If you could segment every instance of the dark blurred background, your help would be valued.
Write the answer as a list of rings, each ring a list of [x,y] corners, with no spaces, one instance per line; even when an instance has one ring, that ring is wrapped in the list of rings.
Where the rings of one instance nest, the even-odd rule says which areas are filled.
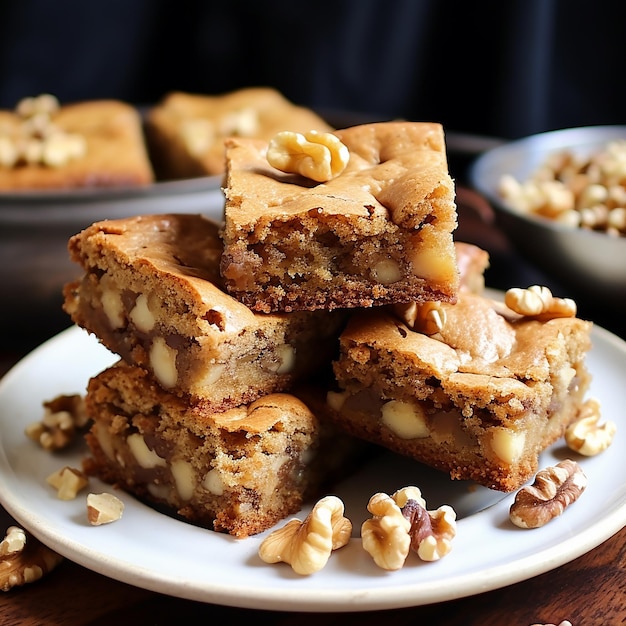
[[[448,130],[511,138],[564,127],[624,122],[626,87],[621,73],[626,61],[626,3],[606,0],[462,0],[300,0],[291,2],[274,0],[55,0],[0,0],[0,108],[13,108],[20,98],[50,91],[63,102],[113,97],[137,104],[154,103],[170,90],[217,94],[245,86],[268,85],[278,88],[292,101],[319,109],[364,113],[374,117],[440,121]]]
[[[626,64],[626,2],[607,0],[401,0],[224,0],[0,0],[0,108],[12,109],[21,98],[47,92],[56,95],[62,103],[113,97],[146,108],[173,90],[214,95],[249,86],[274,86],[293,102],[316,109],[338,127],[358,122],[398,118],[441,122],[446,132],[450,170],[458,185],[464,185],[467,166],[489,142],[464,142],[462,138],[513,139],[539,132],[574,126],[626,123],[626,86],[622,71]],[[486,280],[494,288],[507,288],[512,284],[544,284],[558,288],[510,253],[509,247],[480,221],[463,218],[456,236],[488,247],[493,261]],[[467,195],[458,195],[460,216],[466,216]],[[594,314],[608,328],[614,321]],[[624,329],[621,318],[612,326]]]

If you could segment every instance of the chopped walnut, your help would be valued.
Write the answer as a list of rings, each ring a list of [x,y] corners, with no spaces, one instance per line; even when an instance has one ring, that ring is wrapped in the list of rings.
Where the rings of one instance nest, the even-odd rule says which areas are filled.
[[[337,496],[326,496],[317,502],[311,512],[303,522],[297,519],[292,520],[282,527],[274,531],[264,539],[259,548],[259,556],[266,563],[284,562],[290,565],[295,572],[302,575],[310,575],[322,569],[326,564],[332,552],[346,545],[351,537],[352,525],[349,519],[343,516],[344,510],[343,502]]]
[[[267,151],[267,161],[271,166],[284,172],[297,173],[318,182],[326,182],[342,173],[348,164],[350,156],[349,150],[335,134],[313,130],[304,134],[288,131],[279,132],[270,142]]]
[[[121,519],[124,508],[123,502],[113,494],[105,493],[96,494],[91,492],[87,497],[87,517],[90,524],[95,526],[110,523]]]
[[[0,590],[8,591],[14,587],[19,586],[36,581],[51,571],[63,560],[62,556],[50,549],[24,530],[16,526],[12,526],[7,529],[5,537],[0,544]]]
[[[19,101],[16,107],[15,111],[21,118],[30,118],[40,114],[50,115],[59,110],[59,101],[54,95],[48,94],[42,94],[35,97],[26,97]]]
[[[537,528],[543,526],[553,519],[561,515],[567,507],[578,499],[585,489],[587,484],[587,479],[580,466],[574,461],[567,459],[554,466],[547,468],[538,472],[532,485],[524,487],[517,492],[514,502],[510,507],[509,516],[511,521],[520,528]]]
[[[43,165],[49,167],[60,167],[72,160],[84,157],[87,150],[87,143],[84,136],[73,133],[67,133],[53,123],[52,118],[59,108],[58,100],[54,96],[46,94],[33,98],[26,98],[20,101],[16,107],[15,112],[21,119],[19,126],[9,134],[3,136],[0,145],[0,166],[13,167],[23,164],[34,165]]]
[[[585,456],[593,456],[607,449],[611,444],[617,429],[616,423],[608,420],[601,425],[599,424],[601,416],[599,400],[590,397],[584,404],[577,420],[566,429],[565,440],[569,448]]]
[[[428,335],[432,335],[441,332],[446,322],[446,312],[440,302],[430,301],[422,303],[413,302],[405,304],[398,304],[394,305],[394,311],[399,318],[410,328],[418,332]]]
[[[43,402],[44,414],[41,421],[28,425],[25,430],[26,435],[46,450],[51,451],[63,449],[70,445],[89,423],[89,419],[85,411],[84,398],[76,393],[75,395],[60,395],[50,401]]]
[[[612,236],[626,236],[626,191],[623,183],[626,178],[626,141],[619,139],[607,143],[601,148],[583,159],[567,149],[552,153],[544,163],[522,183],[509,174],[500,177],[499,194],[517,210],[523,213],[535,214],[574,228],[582,228],[603,232]]]
[[[47,476],[47,483],[56,489],[58,498],[62,500],[70,500],[76,498],[79,491],[88,485],[88,478],[82,471],[66,466]]]
[[[554,297],[551,291],[547,287],[535,285],[526,289],[516,288],[509,289],[505,294],[505,305],[515,312],[521,315],[545,320],[549,319],[565,317],[575,317],[577,312],[577,307],[575,302],[571,299]]]

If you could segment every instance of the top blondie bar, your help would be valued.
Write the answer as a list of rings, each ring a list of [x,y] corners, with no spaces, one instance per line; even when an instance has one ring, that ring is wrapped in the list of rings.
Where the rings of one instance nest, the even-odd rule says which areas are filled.
[[[268,142],[242,138],[231,138],[226,141],[225,222],[221,235],[225,245],[220,269],[229,293],[253,309],[264,312],[365,307],[414,301],[456,301],[459,278],[452,233],[457,225],[454,183],[448,171],[444,133],[441,124],[421,122],[378,122],[332,132],[347,149],[350,157],[344,170],[329,181],[317,182],[298,173],[287,173],[274,168],[267,160]]]

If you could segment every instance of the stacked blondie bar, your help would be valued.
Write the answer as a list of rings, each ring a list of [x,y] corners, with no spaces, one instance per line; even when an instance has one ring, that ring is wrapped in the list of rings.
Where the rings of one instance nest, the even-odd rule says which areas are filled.
[[[583,358],[590,345],[590,324],[571,315],[523,314],[483,296],[486,252],[452,240],[456,224],[454,184],[448,172],[443,128],[435,123],[388,122],[362,125],[330,133],[283,131],[270,141],[241,138],[226,139],[225,212],[221,225],[197,215],[144,216],[96,223],[69,240],[70,256],[86,270],[82,279],[65,287],[65,311],[121,358],[118,363],[90,380],[86,405],[94,424],[87,438],[91,450],[90,471],[148,501],[175,510],[184,518],[241,537],[260,532],[298,510],[308,495],[344,463],[358,442],[377,444],[449,472],[453,478],[472,480],[506,492],[519,486],[536,470],[539,452],[553,442],[576,416],[589,381]]]
[[[90,380],[85,403],[94,424],[87,438],[92,452],[91,472],[149,501],[166,506],[191,521],[239,536],[257,533],[299,509],[303,499],[334,467],[319,462],[329,442],[329,429],[292,389],[298,382],[309,382],[332,355],[343,315],[341,310],[329,315],[319,312],[267,315],[255,313],[223,291],[218,271],[222,248],[217,224],[199,215],[174,214],[98,222],[70,239],[71,256],[86,270],[81,280],[66,286],[64,307],[75,323],[96,335],[105,346],[121,357],[119,363]],[[307,384],[307,390],[314,398],[315,387]]]

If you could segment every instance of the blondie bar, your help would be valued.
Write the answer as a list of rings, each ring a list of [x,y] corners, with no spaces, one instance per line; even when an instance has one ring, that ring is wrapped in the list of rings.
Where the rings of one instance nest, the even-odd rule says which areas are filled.
[[[141,119],[137,110],[128,104],[113,100],[91,101],[60,106],[55,97],[47,95],[21,101],[14,111],[0,111],[0,191],[44,190],[107,187],[131,187],[144,186],[152,182],[154,177],[143,136]]]
[[[288,129],[306,131],[313,129],[330,130],[331,126],[311,109],[293,104],[272,87],[251,87],[216,95],[194,94],[182,92],[170,92],[158,105],[149,110],[146,119],[146,133],[152,159],[160,179],[175,179],[217,175],[223,175],[225,168],[224,139],[229,136],[254,137],[268,140],[279,131]]]
[[[64,309],[75,323],[97,336],[101,343],[128,362],[148,369],[163,387],[181,395],[188,394],[209,404],[216,411],[250,402],[262,395],[287,389],[298,379],[310,376],[334,354],[340,327],[344,320],[343,312],[308,312],[266,315],[254,312],[224,292],[219,273],[219,262],[222,250],[218,224],[200,215],[175,214],[144,216],[97,222],[71,238],[68,244],[71,256],[84,270],[83,277],[64,287]]]
[[[85,403],[92,425],[86,437],[91,455],[83,462],[86,472],[118,486],[138,498],[193,523],[241,538],[261,532],[290,514],[297,513],[307,498],[317,496],[317,492],[350,457],[351,440],[338,434],[301,399],[290,393],[269,394],[249,404],[218,413],[163,390],[145,370],[121,361],[89,380]]]
[[[256,310],[263,312],[363,307],[401,302],[432,300],[455,301],[459,280],[452,234],[457,224],[454,185],[448,171],[444,134],[441,125],[435,123],[383,122],[356,126],[332,133],[350,151],[346,169],[328,181],[319,183],[300,174],[286,173],[270,166],[267,157],[268,142],[234,137],[226,141],[225,225],[223,230],[224,250],[220,269],[229,293]]]
[[[434,315],[429,318],[413,311],[413,319],[401,320],[395,308],[355,312],[340,340],[341,352],[334,365],[338,388],[327,395],[337,422],[348,432],[449,473],[452,478],[470,480],[496,490],[513,491],[537,471],[539,453],[562,436],[567,426],[576,419],[591,379],[584,360],[589,347],[591,323],[573,316],[544,319],[519,315],[500,302],[462,290],[456,304],[437,303]]]

